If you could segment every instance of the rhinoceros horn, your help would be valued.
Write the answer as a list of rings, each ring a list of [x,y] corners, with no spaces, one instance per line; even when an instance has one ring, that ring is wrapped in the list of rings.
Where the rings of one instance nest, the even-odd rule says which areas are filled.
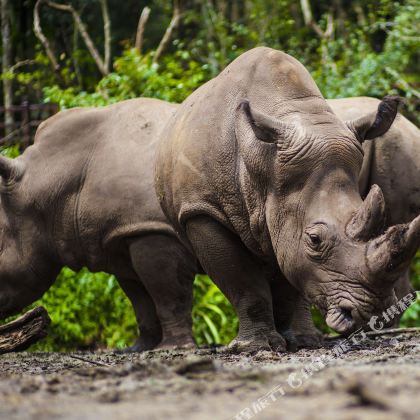
[[[397,273],[406,268],[410,261],[412,259],[420,245],[420,215],[410,223],[397,225],[391,227],[382,235],[372,240],[368,243],[366,252],[367,264],[371,273],[384,274],[393,272]]]
[[[376,185],[372,185],[369,193],[360,207],[347,224],[346,228],[346,232],[348,236],[356,240],[365,241],[377,236],[383,228],[385,220],[385,201],[380,187]]]
[[[20,174],[21,170],[21,168],[17,161],[14,160],[0,155],[0,175],[5,181],[9,181],[11,179],[15,178]]]

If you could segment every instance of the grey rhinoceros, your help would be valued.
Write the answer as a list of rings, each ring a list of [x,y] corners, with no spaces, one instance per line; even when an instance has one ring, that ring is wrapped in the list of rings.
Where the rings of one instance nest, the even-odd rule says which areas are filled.
[[[240,323],[239,332],[231,347],[238,350],[265,349],[284,350],[290,335],[290,325],[299,293],[319,307],[329,326],[341,333],[349,334],[395,302],[394,284],[406,269],[420,242],[420,216],[409,223],[390,227],[384,233],[385,203],[380,187],[373,185],[364,201],[360,197],[358,184],[363,158],[362,142],[384,135],[390,127],[397,113],[398,98],[386,97],[376,111],[345,123],[334,114],[307,71],[298,61],[284,53],[267,48],[256,48],[240,56],[218,76],[198,89],[184,101],[162,131],[156,166],[156,192],[162,208],[184,244],[195,254],[204,270],[209,274],[235,307]]]
[[[153,179],[154,156],[159,132],[177,106],[153,99],[138,99],[119,103],[105,108],[75,109],[64,111],[49,119],[39,127],[34,144],[15,160],[0,156],[1,194],[0,319],[17,312],[40,297],[52,284],[61,268],[65,265],[77,270],[84,266],[93,271],[106,271],[117,275],[120,284],[132,302],[142,334],[134,349],[138,350],[192,343],[191,326],[192,283],[197,270],[194,257],[179,242],[172,228],[163,216],[154,192]]]

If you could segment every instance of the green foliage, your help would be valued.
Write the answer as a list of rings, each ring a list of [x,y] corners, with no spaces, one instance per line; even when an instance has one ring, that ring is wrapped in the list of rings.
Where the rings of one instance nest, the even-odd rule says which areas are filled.
[[[115,277],[105,273],[90,273],[86,268],[77,273],[64,267],[52,288],[37,302],[32,306],[43,305],[51,315],[52,323],[48,337],[31,349],[36,350],[49,351],[82,349],[90,349],[103,347],[118,348],[133,344],[137,335],[137,325],[131,304],[119,286]]]
[[[407,327],[418,327],[420,324],[420,252],[418,252],[416,258],[413,263],[411,269],[411,283],[414,290],[418,291],[416,303],[410,306],[404,314],[401,320],[401,325]]]
[[[318,50],[321,60],[317,62],[308,62],[307,65],[325,97],[332,98],[363,96],[382,97],[388,94],[396,94],[406,97],[406,106],[404,111],[409,113],[412,119],[417,119],[415,108],[420,98],[420,92],[411,84],[413,67],[413,62],[419,59],[418,46],[420,42],[419,32],[420,10],[415,1],[409,1],[404,5],[395,5],[397,15],[391,25],[385,19],[374,16],[376,21],[366,28],[357,28],[350,33],[348,37],[321,41]],[[380,52],[376,52],[371,45],[370,37],[379,27],[386,31],[386,39]]]
[[[194,306],[192,314],[193,320],[193,331],[194,337],[198,345],[221,344],[227,344],[236,336],[238,329],[238,320],[235,312],[232,306],[221,292],[208,276],[202,275],[197,275],[195,280],[194,289]]]
[[[31,307],[43,305],[49,313],[52,321],[48,336],[43,340],[32,347],[31,351],[68,351],[78,349],[123,348],[134,343],[137,336],[137,325],[133,309],[127,297],[119,286],[116,277],[105,273],[90,273],[86,268],[77,273],[67,268],[63,268],[55,283],[40,300],[34,303]],[[198,345],[226,344],[230,342],[237,333],[238,323],[234,310],[225,297],[206,275],[197,275],[194,286],[194,308],[192,313],[194,337]]]
[[[151,97],[174,102],[180,102],[184,99],[195,89],[208,79],[208,70],[205,64],[200,64],[191,59],[188,51],[180,51],[170,56],[166,56],[161,64],[153,64],[153,54],[142,56],[134,49],[125,50],[123,55],[115,60],[114,71],[100,80],[94,92],[90,93],[71,87],[62,90],[58,85],[44,88],[45,101],[57,103],[63,108],[69,108],[77,106],[101,106],[127,99],[139,97]]]

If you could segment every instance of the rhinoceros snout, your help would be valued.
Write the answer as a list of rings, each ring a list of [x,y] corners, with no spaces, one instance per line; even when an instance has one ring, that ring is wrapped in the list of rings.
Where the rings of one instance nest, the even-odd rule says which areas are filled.
[[[326,322],[328,326],[336,331],[341,334],[348,334],[354,331],[357,324],[355,320],[354,313],[355,311],[349,308],[342,306],[337,307],[328,311],[326,318]]]

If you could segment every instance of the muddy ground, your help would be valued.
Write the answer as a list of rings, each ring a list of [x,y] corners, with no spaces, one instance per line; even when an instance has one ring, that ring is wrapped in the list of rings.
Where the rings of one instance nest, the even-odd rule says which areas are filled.
[[[339,357],[332,357],[332,347],[338,344],[338,340],[328,340],[325,348],[318,350],[301,350],[297,353],[281,354],[262,352],[252,355],[230,355],[219,349],[205,349],[193,351],[164,351],[125,355],[112,352],[96,353],[20,353],[0,356],[0,419],[182,419],[247,419],[251,418],[270,419],[420,419],[420,330],[368,338],[363,344],[351,345],[349,351]],[[317,358],[324,357],[322,364]]]

